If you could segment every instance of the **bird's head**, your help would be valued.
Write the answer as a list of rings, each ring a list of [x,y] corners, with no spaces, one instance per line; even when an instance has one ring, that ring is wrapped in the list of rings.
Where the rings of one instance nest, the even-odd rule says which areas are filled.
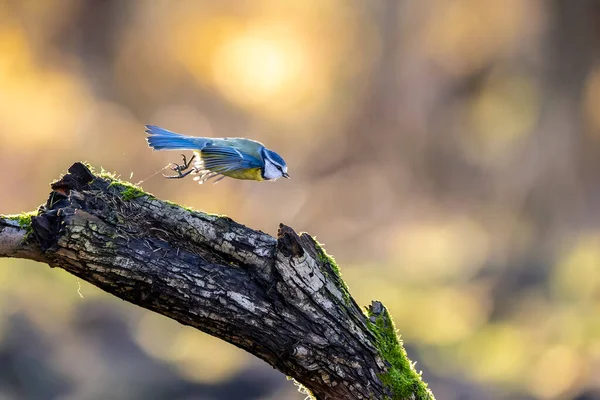
[[[262,148],[262,154],[263,162],[262,175],[265,180],[273,181],[281,177],[289,178],[287,171],[287,166],[285,162],[282,157],[275,152],[266,148]]]

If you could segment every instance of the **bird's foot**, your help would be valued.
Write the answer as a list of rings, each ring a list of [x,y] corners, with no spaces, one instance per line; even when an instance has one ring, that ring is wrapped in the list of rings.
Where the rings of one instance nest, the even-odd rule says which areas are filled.
[[[193,168],[188,171],[184,173],[182,172],[190,168],[190,166],[195,157],[195,153],[188,161],[186,156],[182,154],[183,161],[182,165],[175,163],[171,163],[171,169],[178,174],[176,175],[162,175],[168,179],[180,179],[185,177],[192,173],[197,169]]]

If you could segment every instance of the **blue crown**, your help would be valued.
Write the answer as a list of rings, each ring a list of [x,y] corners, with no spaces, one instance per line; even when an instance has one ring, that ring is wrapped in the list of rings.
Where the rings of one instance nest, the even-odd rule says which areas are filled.
[[[287,166],[285,162],[282,157],[275,152],[271,150],[265,148],[265,150],[268,154],[268,157],[281,166]]]

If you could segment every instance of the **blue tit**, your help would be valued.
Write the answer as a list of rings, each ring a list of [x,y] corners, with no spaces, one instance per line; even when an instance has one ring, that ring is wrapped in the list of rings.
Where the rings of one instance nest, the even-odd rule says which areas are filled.
[[[212,178],[217,178],[217,181],[225,177],[229,177],[237,179],[263,181],[274,181],[281,177],[288,178],[287,166],[282,157],[259,142],[243,138],[214,138],[185,136],[156,126],[146,125],[147,140],[150,147],[156,150],[194,150],[194,156],[188,161],[183,156],[183,165],[176,165],[172,169],[179,174],[167,178],[182,178],[190,174],[197,175],[194,179],[202,183]],[[183,171],[189,169],[193,158],[195,158],[194,166],[185,173]]]

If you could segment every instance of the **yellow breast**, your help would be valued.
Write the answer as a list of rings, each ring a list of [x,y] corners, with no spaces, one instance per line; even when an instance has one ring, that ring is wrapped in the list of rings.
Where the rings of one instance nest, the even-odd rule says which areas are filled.
[[[237,179],[263,181],[262,173],[261,172],[261,168],[252,168],[254,169],[239,170],[227,172],[223,174],[229,177]]]

